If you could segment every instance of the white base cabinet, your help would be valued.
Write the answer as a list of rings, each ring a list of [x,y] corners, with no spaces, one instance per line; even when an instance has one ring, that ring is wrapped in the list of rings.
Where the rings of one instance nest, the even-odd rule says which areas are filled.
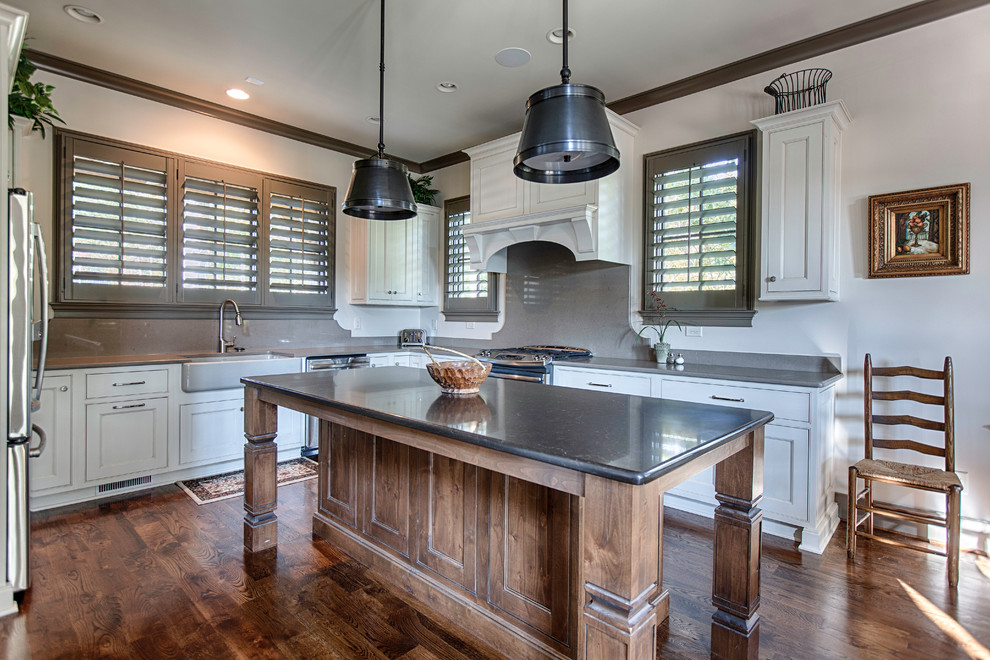
[[[41,405],[40,410],[32,414],[32,422],[44,430],[46,435],[46,443],[39,457],[28,460],[30,493],[32,494],[70,485],[72,480],[71,458],[72,454],[72,376],[49,376],[45,378],[41,395]]]
[[[794,387],[699,378],[671,376],[666,374],[581,367],[554,364],[553,385],[768,411],[775,413],[775,419],[765,427],[764,470],[764,494],[760,507],[764,513],[764,532],[799,541],[801,550],[822,554],[839,522],[832,475],[833,437],[835,395],[833,386],[822,388]],[[664,505],[711,517],[716,506],[713,469],[708,469],[664,494]]]
[[[90,481],[122,476],[166,467],[168,463],[167,448],[167,417],[168,397],[150,399],[121,401],[91,404],[86,405],[86,479]]]

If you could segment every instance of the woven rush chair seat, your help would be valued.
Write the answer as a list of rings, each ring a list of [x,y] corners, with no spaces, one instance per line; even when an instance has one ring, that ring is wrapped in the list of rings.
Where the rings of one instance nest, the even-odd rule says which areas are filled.
[[[860,478],[871,479],[913,487],[942,492],[947,492],[954,487],[962,489],[962,484],[956,473],[937,468],[933,468],[884,460],[864,459],[854,464]]]

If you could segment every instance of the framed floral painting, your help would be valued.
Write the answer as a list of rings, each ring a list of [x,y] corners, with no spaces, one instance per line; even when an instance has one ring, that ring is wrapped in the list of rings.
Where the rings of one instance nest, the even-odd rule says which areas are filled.
[[[969,274],[969,203],[970,183],[965,183],[873,196],[869,196],[869,278]]]

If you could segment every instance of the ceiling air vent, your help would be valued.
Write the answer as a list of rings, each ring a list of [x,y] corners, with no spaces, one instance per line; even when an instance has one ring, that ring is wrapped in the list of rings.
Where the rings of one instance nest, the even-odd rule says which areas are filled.
[[[98,493],[104,493],[121,489],[152,484],[152,476],[145,476],[99,485],[98,488]]]

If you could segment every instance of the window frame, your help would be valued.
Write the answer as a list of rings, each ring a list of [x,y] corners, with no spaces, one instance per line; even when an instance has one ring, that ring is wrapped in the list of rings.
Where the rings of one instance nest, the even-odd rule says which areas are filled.
[[[443,230],[444,234],[443,247],[443,302],[441,311],[446,321],[479,322],[497,322],[499,314],[499,274],[488,270],[488,296],[473,298],[453,298],[449,297],[450,265],[449,253],[450,247],[450,215],[470,212],[470,196],[462,196],[444,200],[443,211]]]
[[[641,317],[646,324],[657,324],[661,317],[651,308],[653,285],[650,276],[654,269],[653,244],[654,181],[657,174],[696,164],[728,156],[740,158],[737,180],[735,289],[733,294],[707,295],[701,291],[657,293],[668,303],[664,318],[692,325],[730,327],[750,327],[755,314],[756,242],[758,231],[758,218],[756,207],[759,189],[756,173],[758,131],[750,130],[644,155],[643,262],[641,285]]]
[[[234,298],[249,318],[270,319],[292,316],[327,318],[335,314],[336,257],[336,187],[290,178],[108,138],[56,128],[54,144],[55,181],[54,238],[55,251],[53,281],[55,315],[61,317],[104,318],[215,318],[217,306],[226,298]],[[72,282],[72,235],[73,161],[76,154],[114,154],[122,150],[137,158],[165,159],[166,167],[166,285],[160,295],[150,296],[97,285],[82,287]],[[240,183],[257,183],[258,206],[256,290],[250,292],[218,291],[213,295],[182,288],[182,185],[187,171],[193,176],[204,178],[228,176]],[[314,201],[327,203],[327,290],[326,294],[272,293],[269,284],[270,245],[269,240],[272,191],[310,191],[323,197]]]

